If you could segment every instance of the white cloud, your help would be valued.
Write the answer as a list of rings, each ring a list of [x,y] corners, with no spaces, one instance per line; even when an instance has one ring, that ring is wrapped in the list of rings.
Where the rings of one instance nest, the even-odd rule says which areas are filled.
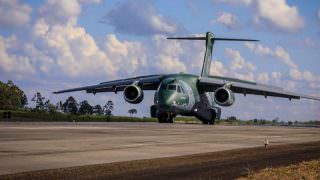
[[[176,32],[177,28],[175,25],[167,23],[164,17],[160,15],[156,16],[158,15],[152,15],[150,19],[150,23],[153,28],[160,32],[172,33]]]
[[[51,55],[52,59],[54,60],[54,64],[58,66],[63,72],[71,76],[87,75],[99,73],[103,73],[111,76],[115,75],[116,70],[113,64],[108,57],[97,45],[94,39],[82,28],[71,24],[63,25],[58,24],[50,26],[43,21],[41,19],[35,26],[34,32],[37,42],[41,44],[39,51],[46,52]],[[37,28],[39,27],[45,27],[43,28]],[[35,59],[41,59],[40,57]],[[37,25],[39,23],[42,25]]]
[[[255,81],[255,76],[253,72],[241,73],[235,72],[231,72],[231,76],[242,80],[253,81]]]
[[[295,31],[299,30],[304,27],[304,21],[303,17],[299,13],[297,6],[290,6],[286,0],[242,0],[238,1],[232,0],[219,0],[217,1],[228,3],[245,5],[250,7],[254,10],[253,21],[258,27],[268,28],[272,27],[277,30],[289,32]]]
[[[218,2],[229,3],[234,4],[245,5],[249,5],[255,0],[215,0]]]
[[[268,83],[269,81],[269,75],[266,73],[259,73],[257,76],[257,81],[263,83]]]
[[[19,0],[1,0],[0,3],[0,27],[3,28],[22,27],[29,23],[31,19],[30,15],[32,11],[32,9],[29,5],[23,4],[20,3]]]
[[[17,37],[13,36],[6,38],[0,36],[0,69],[1,69],[5,72],[9,73],[22,74],[31,74],[35,72],[35,70],[30,59],[28,57],[16,55],[17,54],[12,54],[9,52],[16,42],[16,38]]]
[[[320,89],[320,83],[311,82],[310,84],[309,82],[309,87],[313,89]]]
[[[225,51],[226,55],[232,59],[231,68],[231,70],[237,70],[246,69],[250,71],[254,71],[256,67],[251,62],[247,62],[241,55],[239,51],[228,48]]]
[[[302,80],[306,81],[311,82],[317,81],[320,82],[320,77],[318,77],[309,71],[300,71],[297,69],[290,69],[290,72],[289,73],[291,77],[295,80]]]
[[[303,18],[299,14],[298,10],[296,6],[289,6],[286,1],[287,0],[260,0],[256,1],[252,1],[256,3],[253,3],[253,4],[256,11],[256,14],[253,21],[259,25],[263,24],[262,25],[266,26],[271,25],[276,28],[283,31],[295,31],[300,29],[304,27],[304,22]]]
[[[99,3],[102,1],[100,0],[79,0],[79,2],[84,3]]]
[[[169,41],[171,42],[166,41],[166,37],[162,35],[157,35],[153,36],[152,41],[154,43],[156,52],[153,56],[156,62],[155,64],[157,69],[158,69],[165,72],[186,72],[187,68],[185,64],[180,60],[180,57],[184,54],[185,50],[182,46],[181,42],[175,41]]]
[[[318,87],[314,84],[320,83],[320,76],[318,76],[314,74],[309,71],[303,71],[299,70],[299,68],[296,63],[293,62],[289,54],[285,49],[280,46],[276,47],[277,48],[273,50],[268,47],[265,47],[260,44],[249,43],[245,43],[245,46],[252,51],[259,55],[268,56],[269,56],[273,57],[277,59],[282,63],[288,66],[290,70],[289,72],[289,76],[294,80],[305,81],[313,84],[309,86],[312,87]],[[280,79],[282,75],[280,72],[273,72],[272,71],[271,76],[276,82],[280,82]],[[292,90],[296,84],[295,83],[293,87],[293,82],[292,80],[290,87]]]
[[[113,63],[117,69],[117,71],[127,72],[130,73],[134,72],[139,68],[146,66],[147,60],[146,50],[143,45],[139,42],[122,41],[118,40],[116,36],[113,34],[108,34],[105,43],[106,53]]]
[[[297,85],[295,81],[287,81],[285,88],[286,90],[295,91],[296,91],[296,87]]]
[[[153,1],[149,1],[145,0],[137,2],[129,0],[111,9],[104,17],[102,21],[112,25],[116,31],[121,32],[139,35],[143,35],[166,34],[171,34],[180,30],[179,25],[169,18],[164,16],[157,12]]]
[[[39,15],[45,19],[47,23],[52,24],[63,23],[61,24],[68,23],[72,20],[75,22],[81,11],[81,6],[78,1],[79,0],[47,0],[45,4],[43,4],[39,9]]]
[[[285,64],[292,68],[297,68],[297,65],[292,61],[290,56],[288,52],[285,51],[282,47],[278,46],[278,48],[277,46],[274,52],[275,57],[276,57]]]
[[[273,55],[273,53],[271,49],[260,44],[250,43],[251,42],[246,42],[245,45],[247,48],[251,50],[260,55]]]
[[[272,71],[271,76],[274,80],[279,81],[281,79],[282,75],[282,73],[280,72],[273,72]]]
[[[159,55],[157,58],[157,62],[155,63],[160,70],[164,72],[171,72],[175,73],[180,72],[186,72],[187,68],[183,62],[182,62],[176,57],[165,55]]]
[[[225,76],[228,72],[228,70],[226,69],[221,61],[216,60],[211,63],[210,72],[211,75]]]
[[[56,23],[62,24],[66,24],[71,22],[76,23],[77,19],[81,12],[81,3],[98,3],[101,1],[99,0],[47,0],[45,4],[42,5],[39,9],[39,15],[45,19],[47,23],[52,24],[58,24]]]
[[[283,47],[279,46],[275,47],[277,48],[273,50],[260,44],[250,43],[245,43],[245,46],[252,51],[259,55],[265,56],[269,56],[274,57],[279,60],[284,64],[290,67],[291,68],[297,68],[297,65],[294,63],[289,54]]]
[[[236,29],[234,28],[238,27],[239,23],[237,17],[233,14],[224,12],[222,13],[217,17],[216,22],[217,22],[224,25],[225,26],[229,29]]]

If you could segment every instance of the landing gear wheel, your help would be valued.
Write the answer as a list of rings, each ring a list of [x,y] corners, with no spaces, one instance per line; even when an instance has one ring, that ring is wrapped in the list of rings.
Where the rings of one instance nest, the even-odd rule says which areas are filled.
[[[169,116],[167,120],[168,123],[173,123],[173,116]]]
[[[215,110],[211,110],[211,115],[210,119],[206,118],[207,119],[202,118],[201,120],[203,124],[207,124],[211,125],[215,124],[216,115],[216,111]]]
[[[215,121],[217,114],[215,110],[211,110],[212,115],[210,121],[209,119],[208,124],[212,125],[215,124]]]
[[[208,124],[208,121],[206,120],[202,120],[202,124]]]
[[[173,123],[173,116],[172,115],[164,114],[158,114],[158,122],[161,123]]]

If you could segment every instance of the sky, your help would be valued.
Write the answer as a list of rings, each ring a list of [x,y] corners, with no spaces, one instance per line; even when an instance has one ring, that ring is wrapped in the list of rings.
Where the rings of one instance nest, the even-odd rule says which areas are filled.
[[[55,0],[32,1],[28,0],[0,0],[0,80],[5,82],[11,80],[25,91],[32,107],[31,97],[38,91],[55,103],[72,95],[79,101],[88,100],[91,105],[104,104],[111,99],[115,105],[114,115],[128,115],[128,109],[137,108],[139,116],[150,116],[149,110],[153,102],[154,91],[145,92],[145,98],[141,104],[133,105],[124,101],[122,93],[102,93],[94,95],[78,92],[59,95],[52,94],[53,91],[81,86],[92,85],[105,81],[141,75],[185,72],[200,75],[205,42],[197,41],[181,41],[165,40],[168,36],[191,35],[198,36],[210,31],[218,37],[246,38],[259,39],[259,43],[225,42],[215,42],[211,70],[211,74],[238,78],[282,87],[287,90],[320,97],[320,1],[316,0],[301,1],[297,0],[201,0],[197,1],[187,0],[166,1],[160,0]],[[222,117],[236,116],[242,119],[251,119],[256,118],[288,120],[320,120],[320,102],[308,100],[292,100],[268,97],[236,95],[236,100],[233,106],[223,108]]]

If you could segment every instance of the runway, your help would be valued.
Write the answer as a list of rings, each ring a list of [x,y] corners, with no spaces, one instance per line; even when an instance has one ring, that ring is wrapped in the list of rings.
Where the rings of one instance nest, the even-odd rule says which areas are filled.
[[[283,144],[302,143],[316,141],[320,141],[320,130],[317,128],[304,128],[261,126],[211,126],[196,124],[169,124],[147,123],[82,123],[78,124],[72,123],[7,123],[2,122],[0,125],[0,174],[10,174],[14,173],[38,170],[69,167],[125,161],[178,156],[235,149],[243,148],[258,147],[263,146],[264,138],[268,138],[271,146]]]

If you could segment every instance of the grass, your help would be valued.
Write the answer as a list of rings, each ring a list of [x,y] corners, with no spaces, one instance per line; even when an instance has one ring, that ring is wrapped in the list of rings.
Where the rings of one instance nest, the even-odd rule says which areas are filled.
[[[55,113],[39,112],[17,111],[10,111],[11,113],[11,119],[3,119],[3,112],[5,111],[0,111],[0,116],[1,114],[0,120],[5,121],[29,121],[27,122],[34,121],[34,122],[41,121],[46,121],[51,122],[49,121],[60,122],[71,122],[75,121],[80,122],[157,122],[157,118],[150,118],[146,117],[142,118],[136,117],[114,116],[94,115],[75,115],[60,113],[59,112]]]
[[[312,180],[316,180],[320,179],[320,160],[313,160],[311,161],[307,161],[299,163],[299,164],[276,168],[267,168],[258,172],[251,174],[250,174],[246,177],[242,177],[238,179],[240,180],[244,180],[248,179],[257,180],[263,179],[266,180],[277,179],[282,180],[301,179]]]

